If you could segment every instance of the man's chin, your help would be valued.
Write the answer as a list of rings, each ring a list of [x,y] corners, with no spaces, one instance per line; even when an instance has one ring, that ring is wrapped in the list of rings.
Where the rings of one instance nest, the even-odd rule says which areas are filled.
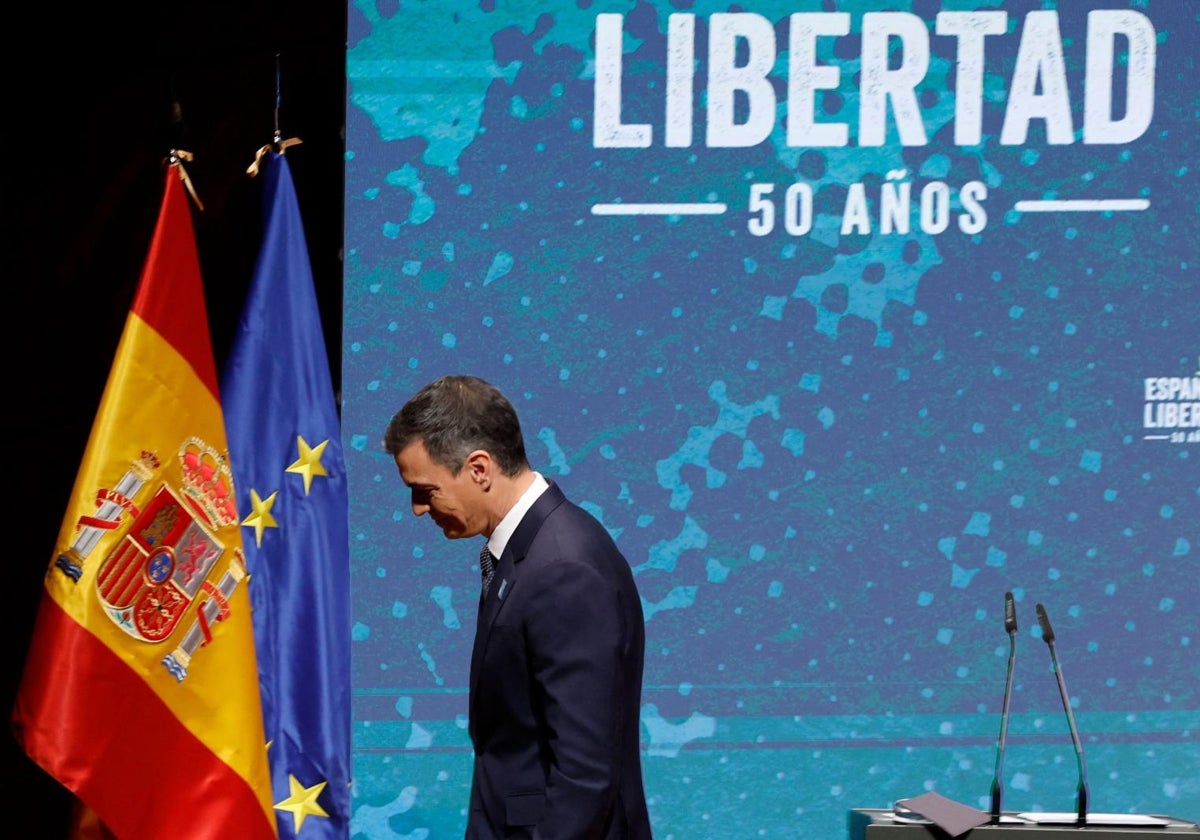
[[[447,539],[455,540],[467,538],[479,535],[480,531],[468,529],[462,522],[451,519],[433,519],[433,524],[439,528]]]

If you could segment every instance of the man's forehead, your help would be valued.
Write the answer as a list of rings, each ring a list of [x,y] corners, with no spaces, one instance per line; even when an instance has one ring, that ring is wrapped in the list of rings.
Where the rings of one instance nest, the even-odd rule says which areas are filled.
[[[408,480],[412,476],[431,474],[437,466],[421,442],[416,440],[395,454],[394,459],[402,474]]]
[[[433,486],[453,480],[456,474],[453,470],[434,460],[420,440],[416,440],[399,451],[394,457],[405,483]]]

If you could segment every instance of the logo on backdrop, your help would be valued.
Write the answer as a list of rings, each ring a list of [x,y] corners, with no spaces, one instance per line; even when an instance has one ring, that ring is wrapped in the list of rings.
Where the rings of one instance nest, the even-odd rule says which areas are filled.
[[[1145,377],[1143,387],[1144,394],[1143,417],[1144,440],[1190,443],[1200,442],[1200,358],[1198,356],[1194,375],[1188,376],[1171,376]]]

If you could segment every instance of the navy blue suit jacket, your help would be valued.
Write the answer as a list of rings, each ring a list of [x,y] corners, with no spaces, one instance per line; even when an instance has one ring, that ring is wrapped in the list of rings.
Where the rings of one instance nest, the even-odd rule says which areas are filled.
[[[568,500],[553,481],[520,522],[498,562],[494,580],[481,604],[470,669],[469,729],[475,754],[467,839],[532,838],[539,840],[648,840],[651,836],[640,761],[640,705],[645,639],[643,611],[630,566],[602,525],[587,512]]]

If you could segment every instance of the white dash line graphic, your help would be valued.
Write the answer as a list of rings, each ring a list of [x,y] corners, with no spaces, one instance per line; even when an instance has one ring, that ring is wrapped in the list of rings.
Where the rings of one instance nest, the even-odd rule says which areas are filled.
[[[1014,209],[1021,212],[1050,212],[1061,211],[1084,212],[1127,211],[1141,211],[1149,208],[1150,204],[1149,199],[1111,199],[1109,200],[1023,200],[1015,203]]]
[[[602,216],[663,215],[718,215],[727,212],[727,205],[723,203],[610,203],[593,205],[591,211],[593,215]]]

